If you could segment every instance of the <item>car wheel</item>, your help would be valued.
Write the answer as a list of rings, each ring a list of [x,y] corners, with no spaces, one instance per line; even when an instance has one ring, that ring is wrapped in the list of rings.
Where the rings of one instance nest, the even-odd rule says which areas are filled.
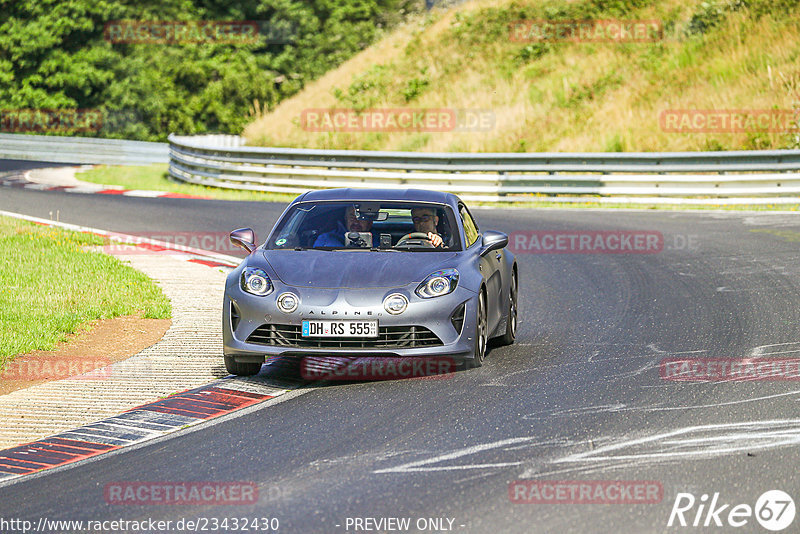
[[[474,353],[474,357],[465,361],[467,368],[474,368],[481,367],[484,361],[487,343],[488,335],[487,314],[484,294],[482,290],[479,295],[478,304],[477,316],[476,335]]]
[[[510,345],[514,343],[518,324],[518,284],[516,272],[512,272],[509,303],[508,316],[505,334],[499,338],[499,345]]]
[[[258,362],[236,362],[232,356],[225,356],[224,358],[226,370],[231,374],[241,376],[250,376],[258,374],[261,369],[262,363]]]

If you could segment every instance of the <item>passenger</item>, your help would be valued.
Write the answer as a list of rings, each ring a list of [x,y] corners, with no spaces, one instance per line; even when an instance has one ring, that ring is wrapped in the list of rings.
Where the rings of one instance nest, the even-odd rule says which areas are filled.
[[[413,208],[411,211],[412,219],[416,232],[426,233],[434,247],[438,247],[443,246],[443,239],[437,232],[436,234],[439,219],[434,208],[422,207],[424,208]]]
[[[345,213],[344,221],[339,220],[335,229],[318,236],[314,243],[313,247],[345,247],[344,237],[345,233],[352,232],[371,232],[372,224],[372,220],[360,219],[356,218],[354,206],[350,205],[347,209]]]

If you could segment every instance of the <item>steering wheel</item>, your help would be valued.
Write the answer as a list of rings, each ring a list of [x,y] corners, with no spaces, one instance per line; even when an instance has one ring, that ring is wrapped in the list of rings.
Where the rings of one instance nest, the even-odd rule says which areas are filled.
[[[395,246],[401,246],[406,244],[410,241],[419,241],[419,244],[424,248],[435,248],[428,237],[427,233],[419,232],[412,232],[401,237]]]

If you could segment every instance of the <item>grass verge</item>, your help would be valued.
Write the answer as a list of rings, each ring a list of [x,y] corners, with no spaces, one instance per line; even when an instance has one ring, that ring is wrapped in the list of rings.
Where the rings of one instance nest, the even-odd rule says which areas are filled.
[[[615,202],[559,202],[557,196],[552,200],[528,201],[498,203],[492,202],[470,202],[469,205],[496,208],[511,208],[528,209],[545,208],[572,209],[607,209],[656,210],[678,211],[691,210],[718,210],[741,211],[800,211],[800,204],[736,204],[732,205],[720,204],[658,204]]]
[[[97,236],[37,225],[6,217],[0,217],[0,368],[16,355],[36,350],[50,350],[68,334],[82,330],[82,325],[88,321],[137,314],[147,318],[168,318],[172,315],[170,302],[155,283],[142,273],[104,253],[85,251],[83,247],[103,244],[103,239]]]
[[[79,173],[78,178],[85,181],[107,185],[116,185],[131,189],[155,190],[200,196],[224,200],[244,200],[288,203],[297,197],[293,194],[287,194],[231,191],[209,187],[178,183],[169,179],[166,170],[166,165],[159,164],[147,166],[131,166],[119,167],[101,166]],[[800,211],[800,204],[738,205],[713,204],[705,205],[635,204],[622,202],[616,203],[594,202],[569,202],[559,201],[557,197],[537,197],[531,201],[509,202],[468,202],[469,205],[494,207],[537,208],[603,208],[626,209],[681,210],[691,209],[706,210],[788,211]]]
[[[98,166],[88,170],[80,172],[76,176],[79,180],[104,185],[115,185],[130,189],[161,191],[225,200],[254,201],[288,202],[294,199],[297,195],[289,194],[267,193],[255,191],[248,191],[228,190],[186,183],[181,183],[170,178],[167,172],[168,164],[154,164],[145,166]]]

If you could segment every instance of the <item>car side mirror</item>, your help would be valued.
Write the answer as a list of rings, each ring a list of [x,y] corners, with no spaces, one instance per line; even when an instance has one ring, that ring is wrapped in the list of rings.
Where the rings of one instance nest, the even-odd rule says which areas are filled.
[[[483,233],[481,254],[482,256],[493,250],[501,249],[507,246],[509,241],[508,235],[504,233],[496,231],[487,231]]]
[[[256,240],[255,232],[250,228],[241,228],[230,232],[230,240],[233,245],[243,248],[249,253],[252,253],[256,248],[255,244]]]

